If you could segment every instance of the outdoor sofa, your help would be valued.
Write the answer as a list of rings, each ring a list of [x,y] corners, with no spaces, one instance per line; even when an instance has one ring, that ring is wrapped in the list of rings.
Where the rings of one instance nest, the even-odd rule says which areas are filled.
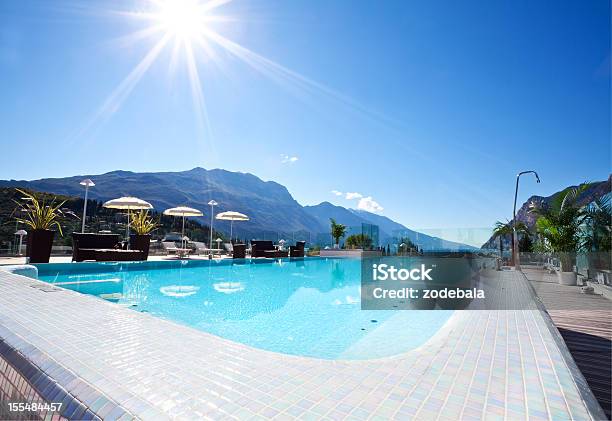
[[[289,253],[290,257],[304,257],[305,251],[305,241],[297,241],[295,246],[290,246],[289,249]]]
[[[129,261],[146,260],[145,252],[138,250],[124,250],[120,235],[116,234],[75,233],[72,233],[73,245],[72,251],[73,253],[72,260],[76,262],[81,262],[86,260],[101,261]]]
[[[273,242],[268,240],[251,240],[251,257],[253,258],[264,257],[268,257],[265,252],[276,252],[276,248],[274,246]]]

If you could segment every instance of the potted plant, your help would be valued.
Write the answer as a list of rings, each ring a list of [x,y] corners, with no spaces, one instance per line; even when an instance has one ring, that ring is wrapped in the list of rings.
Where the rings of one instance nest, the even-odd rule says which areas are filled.
[[[15,201],[23,213],[23,218],[16,218],[19,223],[22,223],[30,228],[27,244],[26,253],[28,263],[47,263],[49,262],[55,231],[49,229],[56,226],[61,235],[63,235],[61,226],[58,219],[63,216],[61,208],[65,202],[56,203],[54,197],[49,204],[43,199],[41,200],[35,195],[19,189],[15,189],[22,195],[23,202]]]
[[[339,244],[340,238],[344,237],[346,233],[347,228],[346,226],[342,224],[338,224],[333,218],[330,218],[331,228],[331,234],[335,241],[335,245],[334,248],[339,249]]]
[[[367,235],[363,234],[356,234],[349,236],[346,240],[345,244],[347,248],[352,249],[369,249],[372,245],[372,241]]]
[[[133,232],[130,236],[130,248],[134,250],[140,250],[142,253],[142,259],[147,260],[149,254],[149,250],[151,237],[150,233],[160,225],[148,214],[148,210],[143,210],[131,214],[130,226]]]
[[[558,271],[559,283],[563,285],[577,285],[577,276],[574,269],[576,258],[576,252],[580,244],[580,225],[584,222],[585,213],[577,204],[577,199],[584,190],[589,186],[585,183],[578,187],[565,190],[554,197],[550,204],[532,208],[531,211],[539,215],[536,224],[537,232],[543,237],[545,247],[560,260],[560,270]]]

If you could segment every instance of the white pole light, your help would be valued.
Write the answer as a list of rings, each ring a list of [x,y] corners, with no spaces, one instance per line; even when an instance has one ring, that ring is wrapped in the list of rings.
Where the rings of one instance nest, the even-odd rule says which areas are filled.
[[[213,235],[213,231],[214,211],[214,206],[218,205],[218,203],[214,200],[210,200],[207,204],[211,206],[211,216],[210,233],[210,237],[209,248],[212,249],[212,244],[213,240],[212,239]]]
[[[82,226],[82,231],[80,232],[84,233],[85,231],[85,221],[87,209],[88,194],[88,190],[90,186],[91,187],[95,186],[95,183],[90,179],[85,179],[80,182],[80,186],[81,185],[85,186],[85,195],[83,211]]]

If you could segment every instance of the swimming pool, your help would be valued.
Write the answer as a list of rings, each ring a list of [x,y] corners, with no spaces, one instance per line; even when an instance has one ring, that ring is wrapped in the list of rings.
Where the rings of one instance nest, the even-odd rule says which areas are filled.
[[[360,308],[360,263],[358,259],[309,258],[296,260],[188,261],[48,264],[38,266],[40,280],[86,294],[94,295],[128,308],[187,325],[218,336],[255,347],[275,352],[326,359],[369,359],[396,355],[423,345],[448,319],[453,311],[365,311]]]

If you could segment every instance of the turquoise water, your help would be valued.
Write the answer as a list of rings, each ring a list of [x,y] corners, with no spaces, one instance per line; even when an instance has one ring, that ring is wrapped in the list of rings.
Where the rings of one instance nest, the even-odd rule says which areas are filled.
[[[83,263],[39,265],[39,279],[86,294],[96,295],[136,311],[146,312],[158,317],[175,321],[240,343],[275,352],[328,359],[368,359],[395,355],[422,345],[442,326],[451,315],[452,311],[365,311],[360,309],[360,261],[356,259],[340,259],[309,258],[297,260],[255,261],[245,260],[240,263],[229,261],[181,261],[126,263]]]

